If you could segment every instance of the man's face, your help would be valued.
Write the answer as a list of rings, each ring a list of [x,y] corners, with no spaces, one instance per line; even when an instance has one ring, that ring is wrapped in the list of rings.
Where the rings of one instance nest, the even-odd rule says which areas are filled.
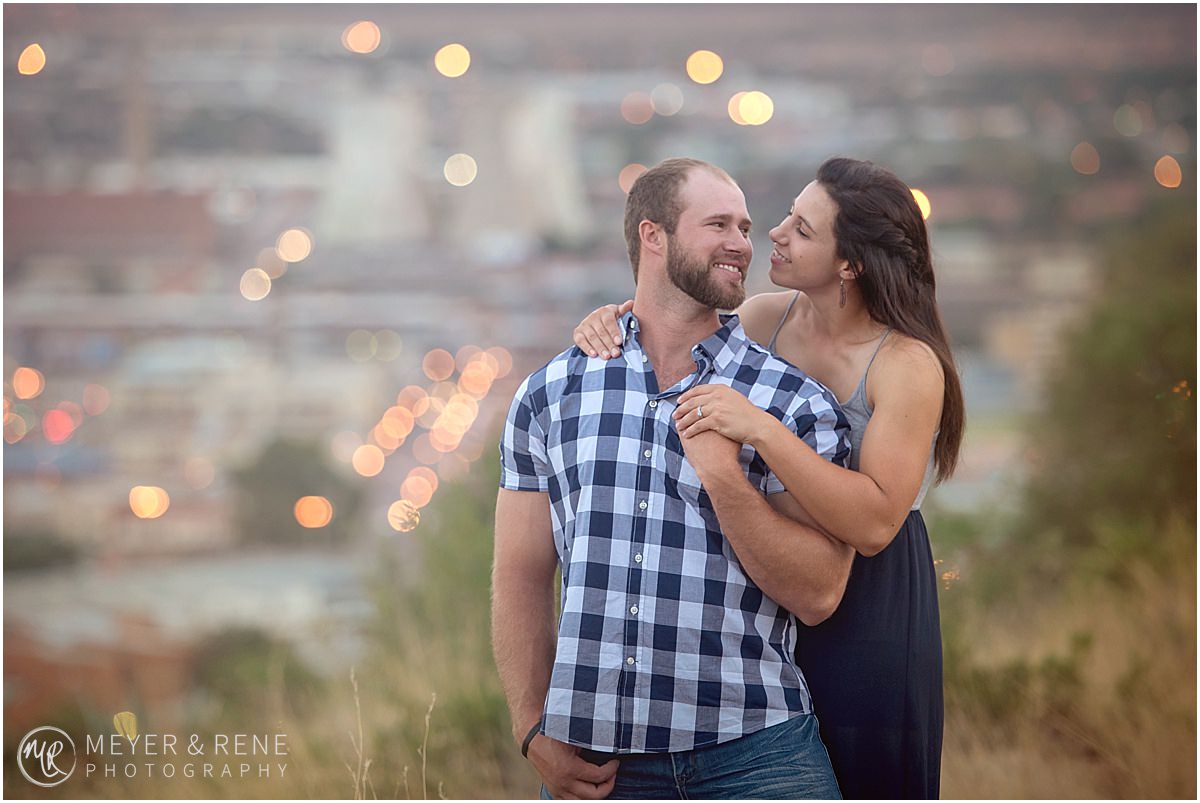
[[[745,298],[745,278],[753,253],[749,235],[751,223],[742,192],[736,185],[706,170],[696,169],[690,173],[680,192],[682,210],[675,235],[667,235],[668,250],[666,267],[669,279],[677,288],[702,305],[716,309],[735,309]]]

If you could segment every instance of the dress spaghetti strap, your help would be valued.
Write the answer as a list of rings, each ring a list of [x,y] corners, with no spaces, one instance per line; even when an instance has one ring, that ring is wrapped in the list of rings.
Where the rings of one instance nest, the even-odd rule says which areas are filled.
[[[767,345],[767,349],[771,351],[775,351],[776,342],[778,335],[787,319],[801,292],[797,290],[789,302],[787,307],[784,313],[774,331]]]
[[[882,347],[883,344],[893,329],[889,326],[881,337],[866,367],[861,384],[865,385],[866,380],[869,370]]]

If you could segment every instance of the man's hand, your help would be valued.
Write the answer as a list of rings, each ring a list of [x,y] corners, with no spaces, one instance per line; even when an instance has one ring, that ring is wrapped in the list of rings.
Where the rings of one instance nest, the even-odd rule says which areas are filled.
[[[603,765],[597,766],[580,757],[578,747],[551,739],[540,734],[534,738],[529,747],[528,756],[552,796],[557,799],[604,799],[612,792],[620,760],[614,759]]]
[[[681,439],[686,458],[696,470],[702,484],[707,486],[711,482],[722,477],[727,477],[732,473],[741,477],[744,473],[739,460],[742,444],[731,440],[710,429]]]

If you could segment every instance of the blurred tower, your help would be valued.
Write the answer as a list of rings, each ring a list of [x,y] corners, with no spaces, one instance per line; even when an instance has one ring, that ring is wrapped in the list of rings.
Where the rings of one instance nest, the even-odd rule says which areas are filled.
[[[517,95],[499,90],[480,94],[477,102],[461,107],[462,149],[477,160],[479,172],[474,183],[457,191],[455,202],[445,207],[447,217],[441,231],[466,239],[496,260],[516,259],[537,246],[536,238],[577,245],[590,231],[576,137],[572,126],[573,102],[565,93],[551,88],[530,88]]]
[[[553,87],[529,91],[514,107],[507,123],[509,162],[517,176],[523,180],[521,201],[548,235],[570,243],[577,243],[590,233],[589,217],[584,198],[584,184],[577,145],[571,121],[574,108],[569,94]]]
[[[360,245],[384,241],[423,239],[430,231],[427,206],[423,201],[422,185],[428,180],[429,166],[425,107],[415,91],[376,93],[344,98],[330,108],[333,116],[329,129],[332,172],[318,212],[319,232],[331,242]]]

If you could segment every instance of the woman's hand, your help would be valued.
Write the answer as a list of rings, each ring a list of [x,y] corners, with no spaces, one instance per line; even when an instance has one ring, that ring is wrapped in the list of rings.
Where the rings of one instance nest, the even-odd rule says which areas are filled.
[[[574,342],[584,353],[591,357],[600,357],[604,359],[614,358],[620,355],[623,338],[618,323],[618,319],[633,308],[634,300],[628,300],[620,305],[609,304],[599,308],[590,313],[574,330]]]
[[[764,437],[771,423],[778,423],[774,417],[754,405],[742,394],[727,385],[713,384],[698,386],[683,394],[674,415],[676,426],[682,438],[687,438],[704,431],[713,430],[731,440],[745,444],[754,444]]]

